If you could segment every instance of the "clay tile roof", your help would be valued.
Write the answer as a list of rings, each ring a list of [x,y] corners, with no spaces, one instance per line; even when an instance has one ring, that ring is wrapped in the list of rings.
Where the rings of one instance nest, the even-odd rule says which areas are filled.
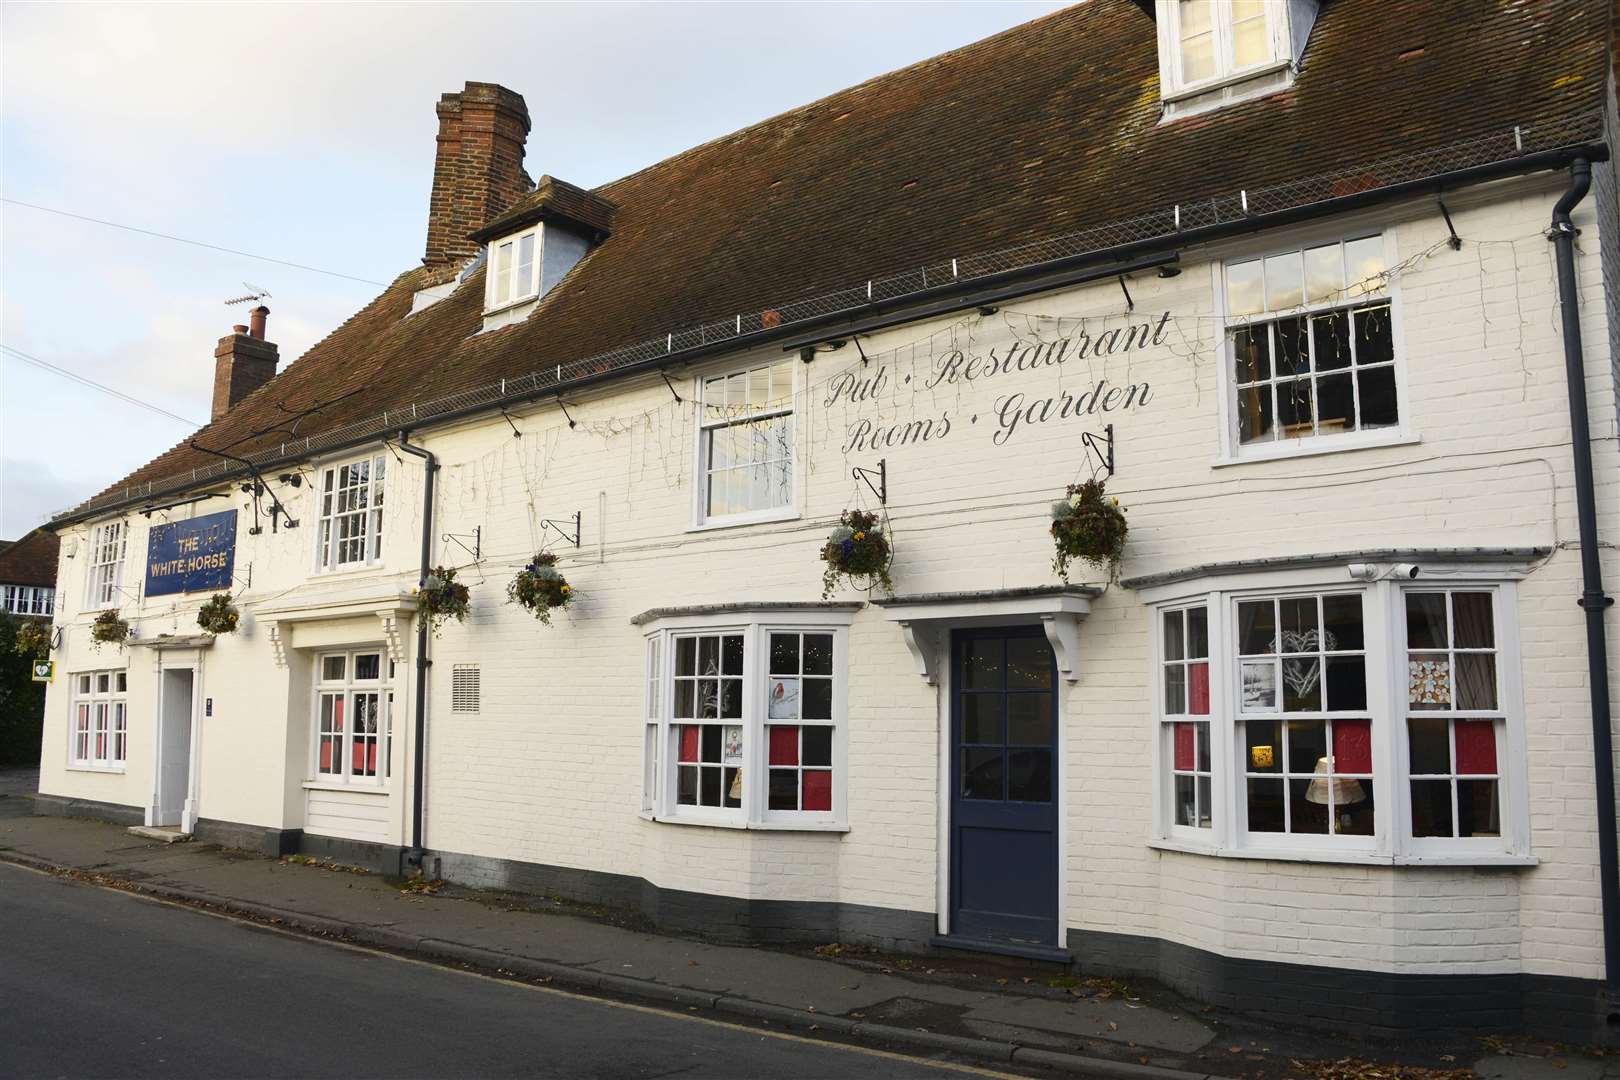
[[[523,213],[546,201],[581,217],[612,204],[612,235],[593,249],[523,322],[481,334],[482,269],[441,302],[410,316],[413,291],[454,278],[456,270],[408,270],[365,308],[198,436],[201,443],[243,454],[289,453],[282,408],[301,409],[365,388],[303,421],[299,431],[328,441],[375,430],[382,413],[541,372],[609,371],[621,362],[602,353],[707,324],[762,326],[762,313],[895,274],[1065,234],[1127,235],[1117,224],[1164,220],[1178,204],[1184,215],[1236,218],[1239,190],[1297,204],[1395,182],[1394,158],[1427,175],[1515,154],[1514,127],[1536,148],[1583,145],[1601,140],[1604,88],[1610,70],[1607,5],[1581,0],[1463,1],[1467,11],[1428,0],[1333,0],[1321,6],[1295,84],[1284,92],[1162,124],[1154,22],[1134,0],[1093,0],[869,81],[702,145],[587,193],[554,180],[521,204]],[[181,445],[153,460],[75,514],[182,488],[190,471],[218,461]]]
[[[471,239],[484,243],[543,219],[558,219],[576,226],[586,233],[604,237],[611,233],[615,207],[613,203],[586,190],[544,174],[538,182],[535,191],[526,196],[505,214],[479,231],[470,234]]]
[[[57,575],[59,540],[56,534],[40,529],[35,529],[0,550],[0,584],[47,586],[54,587]]]

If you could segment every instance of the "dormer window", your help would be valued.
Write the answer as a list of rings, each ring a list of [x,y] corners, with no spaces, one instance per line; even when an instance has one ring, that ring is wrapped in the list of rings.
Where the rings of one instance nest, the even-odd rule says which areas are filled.
[[[1293,84],[1294,69],[1315,14],[1315,2],[1279,3],[1272,0],[1158,0],[1157,9],[1161,78],[1166,120],[1278,91]]]
[[[539,291],[541,260],[539,256],[540,228],[534,228],[491,244],[490,269],[487,276],[486,310],[497,310],[536,296]]]

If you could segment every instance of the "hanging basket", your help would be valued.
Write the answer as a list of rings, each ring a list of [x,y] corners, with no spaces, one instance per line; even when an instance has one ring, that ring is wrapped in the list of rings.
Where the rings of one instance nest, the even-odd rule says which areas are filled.
[[[542,551],[514,577],[507,589],[509,601],[526,609],[542,623],[549,625],[551,612],[555,609],[566,608],[573,598],[573,588],[556,568],[557,555]]]
[[[436,637],[444,622],[450,619],[460,622],[465,621],[470,610],[470,593],[467,586],[457,581],[455,569],[441,566],[434,568],[428,575],[424,584],[413,589],[417,602],[419,614],[427,620]]]
[[[22,619],[14,633],[13,648],[17,654],[34,659],[42,660],[47,658],[51,644],[51,633],[49,624],[32,619]]]
[[[878,514],[859,510],[846,510],[821,550],[820,557],[825,564],[823,574],[823,599],[831,598],[841,581],[847,581],[852,588],[868,592],[880,587],[892,595],[893,587],[889,572],[892,559],[892,548]]]
[[[1064,582],[1068,582],[1069,566],[1077,559],[1107,573],[1109,582],[1116,581],[1122,553],[1128,531],[1124,509],[1116,498],[1106,496],[1103,482],[1095,479],[1067,487],[1066,498],[1053,504],[1051,531],[1056,549],[1053,569]]]
[[[199,610],[197,620],[199,627],[206,632],[213,635],[234,633],[239,623],[240,613],[228,593],[219,593],[211,597]]]
[[[129,622],[122,617],[116,609],[106,609],[96,616],[91,627],[91,635],[94,647],[98,649],[104,644],[113,644],[121,648],[133,636]]]

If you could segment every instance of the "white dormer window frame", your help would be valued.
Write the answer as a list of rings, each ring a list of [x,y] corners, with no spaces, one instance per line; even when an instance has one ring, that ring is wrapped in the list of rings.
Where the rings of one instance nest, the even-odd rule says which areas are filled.
[[[1256,77],[1293,69],[1289,5],[1275,0],[1158,0],[1158,30],[1162,97],[1168,103],[1203,94]]]
[[[486,313],[502,310],[537,298],[540,288],[542,261],[542,225],[535,225],[489,243],[485,307]]]

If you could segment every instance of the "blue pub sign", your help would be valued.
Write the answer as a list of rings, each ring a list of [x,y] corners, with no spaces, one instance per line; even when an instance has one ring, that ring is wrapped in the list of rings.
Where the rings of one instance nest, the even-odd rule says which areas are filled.
[[[146,575],[145,594],[151,596],[216,589],[228,589],[232,582],[237,520],[237,510],[232,510],[155,526],[150,530]]]

